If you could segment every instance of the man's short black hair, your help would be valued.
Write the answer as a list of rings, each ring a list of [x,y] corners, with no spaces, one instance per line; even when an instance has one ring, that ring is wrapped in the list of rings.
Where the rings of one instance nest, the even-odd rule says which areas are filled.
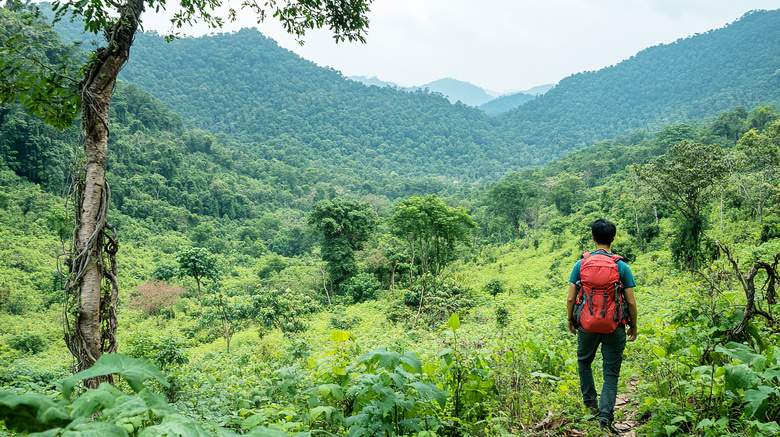
[[[616,234],[616,225],[608,220],[601,218],[592,223],[591,226],[593,240],[598,244],[609,245],[613,242]]]

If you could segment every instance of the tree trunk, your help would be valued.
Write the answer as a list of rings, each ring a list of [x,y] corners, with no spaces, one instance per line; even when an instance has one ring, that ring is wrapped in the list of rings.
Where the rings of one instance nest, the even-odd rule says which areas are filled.
[[[65,339],[76,361],[74,370],[80,371],[92,366],[103,353],[116,351],[116,307],[118,291],[115,255],[118,248],[115,229],[106,223],[110,199],[110,191],[106,182],[107,147],[109,132],[108,119],[109,105],[119,72],[129,56],[129,52],[143,7],[143,0],[129,0],[120,13],[120,19],[104,32],[109,46],[97,49],[97,57],[87,69],[80,87],[82,102],[83,143],[86,161],[77,181],[76,194],[77,220],[73,238],[74,257],[69,261],[70,275],[66,288],[68,306],[65,317]],[[91,386],[97,386],[98,380],[87,382]]]

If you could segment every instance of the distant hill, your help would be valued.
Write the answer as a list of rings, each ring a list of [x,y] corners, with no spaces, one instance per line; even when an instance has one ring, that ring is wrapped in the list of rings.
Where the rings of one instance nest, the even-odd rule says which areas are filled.
[[[780,11],[750,12],[730,25],[669,44],[648,48],[627,60],[602,70],[571,75],[542,95],[494,118],[473,107],[451,103],[439,95],[419,91],[411,93],[388,87],[368,87],[344,77],[333,69],[321,68],[284,49],[254,29],[165,43],[162,37],[151,33],[138,35],[129,61],[121,76],[150,93],[181,115],[186,123],[278,151],[280,143],[291,150],[280,157],[305,157],[295,165],[333,166],[355,172],[393,173],[465,181],[497,178],[507,171],[544,163],[597,142],[643,128],[651,132],[672,123],[707,118],[736,107],[780,103]],[[455,80],[443,81],[453,86],[450,91],[429,87],[433,92],[454,94]]]
[[[542,85],[536,86],[526,90],[522,90],[518,91],[520,93],[532,95],[534,96],[543,94],[545,93],[554,87],[554,84],[546,84]],[[514,94],[514,93],[505,94],[505,95]]]
[[[446,97],[452,103],[459,101],[467,105],[477,107],[494,99],[483,89],[470,83],[461,81],[451,78],[443,78],[418,87],[412,87],[411,90],[420,89],[427,89],[433,92],[440,93]]]
[[[535,98],[535,96],[533,95],[520,92],[499,97],[479,106],[479,108],[489,115],[497,115],[514,109]]]
[[[531,146],[543,156],[583,148],[597,140],[609,138],[638,129],[645,129],[651,132],[672,123],[710,117],[738,106],[750,108],[763,104],[779,104],[780,98],[780,10],[750,12],[728,26],[663,45],[651,47],[616,65],[597,71],[578,73],[564,79],[544,95],[498,117],[498,121],[505,128],[502,132],[506,141],[514,141],[517,147]]]
[[[363,83],[363,84],[368,86],[389,87],[401,87],[393,82],[389,82],[383,81],[379,79],[375,76],[371,77],[362,76],[358,75],[359,76],[349,76],[349,79],[359,82]]]
[[[412,92],[426,89],[432,92],[441,94],[445,97],[452,103],[460,101],[465,104],[471,106],[479,106],[495,98],[485,90],[475,85],[465,82],[450,78],[446,78],[431,82],[420,86],[402,87],[395,83],[379,80],[376,76],[369,78],[365,76],[351,76],[348,78],[362,83],[368,86],[391,87],[397,87],[406,91]]]

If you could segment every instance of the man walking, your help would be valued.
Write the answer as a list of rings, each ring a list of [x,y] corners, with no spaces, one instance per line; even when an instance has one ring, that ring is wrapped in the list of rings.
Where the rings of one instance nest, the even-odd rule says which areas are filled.
[[[619,256],[612,254],[610,248],[616,234],[616,226],[608,220],[600,219],[591,224],[592,236],[596,247],[594,251],[583,254],[583,258],[576,263],[571,274],[567,300],[568,330],[577,334],[578,346],[577,351],[580,386],[584,403],[599,420],[600,427],[612,433],[616,432],[613,426],[618,381],[626,340],[633,341],[637,338],[637,307],[634,294],[635,280],[629,267]],[[598,401],[591,366],[600,344],[603,361],[603,384],[600,401]]]

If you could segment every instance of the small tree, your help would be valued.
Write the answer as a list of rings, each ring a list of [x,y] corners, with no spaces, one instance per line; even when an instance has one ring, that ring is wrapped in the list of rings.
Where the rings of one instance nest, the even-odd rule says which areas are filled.
[[[763,224],[763,217],[766,204],[773,196],[777,196],[777,190],[778,174],[780,174],[780,122],[775,122],[760,133],[752,129],[742,137],[738,144],[740,163],[739,167],[742,171],[735,173],[733,179],[738,188],[738,193],[757,215],[759,225]]]
[[[369,240],[377,225],[377,216],[370,204],[337,198],[318,202],[309,216],[308,223],[318,231],[321,237],[322,253],[323,260],[327,263],[328,271],[334,292],[340,292],[341,284],[357,274],[357,266],[354,256],[354,252],[361,249],[364,243]]]
[[[528,181],[522,179],[520,173],[512,173],[496,184],[487,192],[488,209],[493,215],[503,218],[511,226],[513,237],[517,238],[526,216],[526,212],[533,207],[535,201],[539,195],[539,189]]]
[[[135,288],[141,294],[132,298],[130,305],[131,308],[142,311],[151,316],[157,315],[160,310],[174,304],[185,289],[180,287],[174,286],[162,281],[157,280],[153,281],[149,281]]]
[[[307,327],[305,317],[317,311],[318,305],[308,296],[298,292],[294,292],[288,289],[282,291],[274,289],[267,289],[260,286],[253,295],[253,317],[266,329],[278,328],[285,333],[295,333],[305,331]]]
[[[390,220],[392,232],[407,243],[409,251],[410,265],[414,266],[416,261],[420,261],[423,275],[428,274],[437,275],[453,260],[456,247],[460,244],[471,245],[470,231],[476,228],[476,224],[471,218],[465,208],[450,208],[435,195],[428,195],[423,198],[416,196],[404,200],[395,208],[395,212]]]
[[[642,167],[632,166],[639,179],[657,191],[664,200],[681,214],[683,219],[672,245],[673,257],[685,268],[696,268],[704,254],[701,246],[706,225],[703,210],[716,193],[715,189],[730,173],[733,167],[732,160],[726,151],[720,145],[708,145],[696,143],[682,142],[670,147],[666,154]]]
[[[563,215],[569,215],[576,210],[581,196],[580,192],[586,187],[580,178],[572,175],[564,175],[561,179],[554,183],[549,193],[549,199]]]
[[[197,296],[200,303],[202,304],[201,284],[203,279],[208,279],[214,281],[218,280],[219,274],[218,257],[205,248],[193,248],[188,250],[177,252],[176,257],[179,267],[178,277],[190,276],[195,279],[197,286]]]
[[[221,325],[221,329],[223,337],[226,341],[226,350],[230,353],[230,342],[237,328],[253,318],[255,313],[252,297],[245,295],[237,295],[231,296],[226,293],[220,291],[216,291],[205,299],[204,305],[206,308],[204,315],[205,322],[217,322]]]

